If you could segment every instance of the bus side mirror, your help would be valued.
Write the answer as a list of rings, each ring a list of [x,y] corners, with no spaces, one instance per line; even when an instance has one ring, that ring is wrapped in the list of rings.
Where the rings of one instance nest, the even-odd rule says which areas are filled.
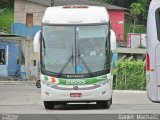
[[[41,35],[41,31],[39,31],[35,34],[34,38],[33,43],[34,52],[36,53],[39,53],[40,51],[40,43]]]
[[[116,49],[116,36],[114,31],[112,30],[110,30],[110,37],[111,47],[111,51],[115,51]]]

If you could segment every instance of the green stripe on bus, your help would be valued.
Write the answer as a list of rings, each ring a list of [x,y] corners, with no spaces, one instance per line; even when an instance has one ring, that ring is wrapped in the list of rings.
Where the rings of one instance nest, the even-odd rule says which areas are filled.
[[[107,79],[107,76],[99,76],[101,77],[97,77],[85,79],[63,79],[59,78],[59,84],[62,85],[85,85],[94,84],[102,81]]]

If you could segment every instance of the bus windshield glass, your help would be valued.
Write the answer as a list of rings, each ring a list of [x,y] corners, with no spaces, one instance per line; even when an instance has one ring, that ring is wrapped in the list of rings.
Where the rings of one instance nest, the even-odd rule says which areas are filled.
[[[104,71],[108,69],[110,69],[110,50],[109,33],[109,29],[108,25],[104,25],[76,26],[53,26],[49,25],[49,26],[45,25],[47,26],[43,26],[42,32],[41,49],[41,56],[42,70],[49,72],[53,74],[54,76],[58,74],[58,75],[69,74],[84,74],[93,75],[98,72]]]

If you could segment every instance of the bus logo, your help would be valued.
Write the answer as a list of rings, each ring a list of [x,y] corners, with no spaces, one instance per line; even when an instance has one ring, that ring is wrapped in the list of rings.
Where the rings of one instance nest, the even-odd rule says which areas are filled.
[[[74,90],[78,90],[78,86],[74,86],[73,88]]]

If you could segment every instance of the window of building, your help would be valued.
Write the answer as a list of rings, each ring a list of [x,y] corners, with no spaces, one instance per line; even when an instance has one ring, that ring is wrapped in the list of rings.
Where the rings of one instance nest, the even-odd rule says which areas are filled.
[[[29,13],[30,14],[26,14],[26,26],[28,27],[32,27],[33,25],[33,14]]]
[[[4,65],[5,63],[5,49],[0,49],[0,65]]]
[[[36,60],[31,60],[31,64],[34,66],[36,66],[37,65]]]
[[[33,65],[36,66],[36,60],[33,60]]]
[[[156,10],[156,20],[157,32],[158,39],[160,42],[160,8]]]

